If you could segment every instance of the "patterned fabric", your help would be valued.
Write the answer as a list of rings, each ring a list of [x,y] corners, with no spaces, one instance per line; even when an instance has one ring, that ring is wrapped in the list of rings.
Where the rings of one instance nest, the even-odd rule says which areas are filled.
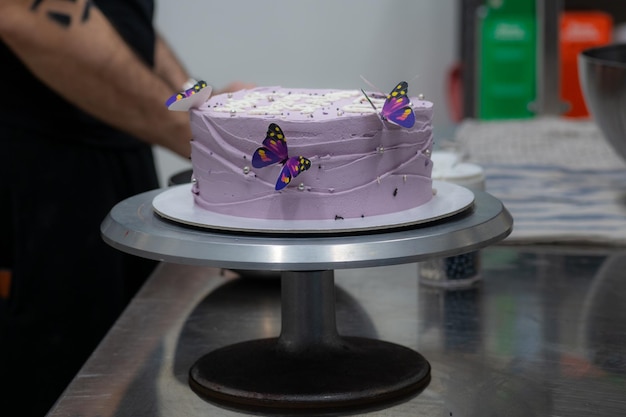
[[[514,230],[505,242],[520,244],[547,243],[573,243],[615,245],[626,245],[626,162],[614,152],[594,122],[545,117],[530,120],[486,122],[470,120],[463,122],[456,131],[453,145],[464,159],[480,165],[485,169],[487,191],[502,201],[514,217]]]

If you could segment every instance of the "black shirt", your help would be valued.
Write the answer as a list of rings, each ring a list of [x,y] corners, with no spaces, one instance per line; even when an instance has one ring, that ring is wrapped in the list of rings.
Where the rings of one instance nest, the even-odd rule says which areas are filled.
[[[138,146],[140,142],[126,134],[112,128],[80,110],[50,89],[36,78],[21,62],[5,44],[0,41],[0,63],[1,69],[0,83],[4,95],[0,102],[0,141],[10,140],[11,132],[18,129],[22,132],[63,141],[79,142],[97,146],[110,147],[131,147]],[[121,36],[142,61],[153,67],[155,35],[152,23],[154,5],[152,0],[92,0],[109,20]]]

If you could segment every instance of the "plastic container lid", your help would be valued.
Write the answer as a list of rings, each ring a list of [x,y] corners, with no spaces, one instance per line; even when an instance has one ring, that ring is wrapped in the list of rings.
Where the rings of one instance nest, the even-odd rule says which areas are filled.
[[[459,185],[464,186],[473,191],[481,191],[485,189],[485,179],[484,170],[478,165],[470,163],[460,162],[460,158],[457,154],[449,152],[433,152],[432,156],[433,164],[432,176],[433,180],[445,181]]]

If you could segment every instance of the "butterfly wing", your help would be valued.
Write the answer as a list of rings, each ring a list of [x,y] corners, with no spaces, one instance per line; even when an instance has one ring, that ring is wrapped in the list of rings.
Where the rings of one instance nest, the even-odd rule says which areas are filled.
[[[286,187],[290,183],[292,179],[296,177],[302,172],[309,169],[311,166],[311,161],[307,158],[300,156],[292,157],[287,160],[284,165],[277,180],[275,187],[276,190],[280,190]]]
[[[166,107],[170,108],[172,104],[185,98],[186,98],[185,92],[180,92],[178,93],[173,95],[165,102]]]
[[[192,108],[200,107],[211,95],[212,89],[205,81],[199,81],[192,87],[184,91],[178,93],[170,97],[165,103],[169,110],[178,111],[187,111]]]
[[[387,120],[397,125],[401,126],[405,128],[412,128],[414,125],[416,120],[414,111],[411,106],[406,106],[399,109],[386,116]]]
[[[252,165],[256,168],[261,168],[276,163],[284,162],[288,157],[288,149],[284,134],[279,126],[273,123],[269,125],[266,137],[262,142],[263,146],[257,149],[254,153],[252,159]]]
[[[407,94],[408,90],[408,83],[402,81],[395,87],[387,97],[382,109],[381,114],[384,119],[406,128],[412,128],[415,122],[415,115],[411,105],[410,100]]]

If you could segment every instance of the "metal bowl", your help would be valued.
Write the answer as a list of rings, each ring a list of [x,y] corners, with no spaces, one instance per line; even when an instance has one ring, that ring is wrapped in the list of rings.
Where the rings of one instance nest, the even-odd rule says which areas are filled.
[[[616,44],[611,46],[597,47],[584,50],[578,57],[579,77],[586,103],[589,111],[608,142],[619,155],[626,161],[626,44]]]

